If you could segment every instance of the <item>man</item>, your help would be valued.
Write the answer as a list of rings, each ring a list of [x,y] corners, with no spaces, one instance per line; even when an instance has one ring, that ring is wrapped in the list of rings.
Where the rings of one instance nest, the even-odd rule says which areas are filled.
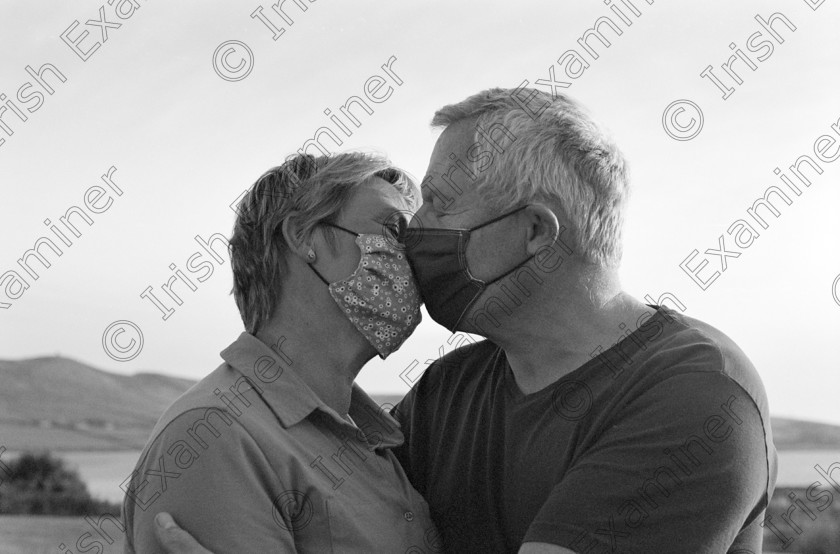
[[[448,552],[519,552],[523,554],[586,554],[598,552],[761,552],[761,522],[777,476],[766,394],[757,373],[742,351],[719,330],[665,307],[646,305],[622,291],[618,277],[627,177],[623,156],[573,100],[528,89],[491,89],[437,111],[432,124],[445,129],[436,143],[422,188],[424,202],[404,239],[429,315],[448,329],[480,334],[489,340],[464,346],[432,364],[394,412],[406,441],[394,450],[413,485],[426,497]],[[180,540],[177,528],[161,532],[164,540]]]

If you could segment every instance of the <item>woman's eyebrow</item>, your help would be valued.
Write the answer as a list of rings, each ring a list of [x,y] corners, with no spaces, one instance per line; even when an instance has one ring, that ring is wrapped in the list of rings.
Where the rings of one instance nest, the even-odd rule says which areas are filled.
[[[386,223],[391,221],[388,220],[394,220],[394,214],[398,214],[398,218],[402,218],[404,211],[393,207],[386,207],[379,211],[374,217],[375,220],[381,223]]]

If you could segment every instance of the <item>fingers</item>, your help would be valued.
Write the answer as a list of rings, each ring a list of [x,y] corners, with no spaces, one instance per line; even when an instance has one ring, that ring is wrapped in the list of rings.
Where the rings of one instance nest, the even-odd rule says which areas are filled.
[[[161,546],[167,554],[212,554],[210,551],[204,548],[186,531],[180,528],[175,522],[171,515],[165,512],[160,512],[155,517],[155,533]]]

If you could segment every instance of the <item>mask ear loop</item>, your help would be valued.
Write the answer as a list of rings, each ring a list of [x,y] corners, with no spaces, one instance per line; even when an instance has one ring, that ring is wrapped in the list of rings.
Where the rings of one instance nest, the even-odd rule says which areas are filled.
[[[324,225],[330,226],[341,230],[351,234],[357,237],[360,237],[360,234],[336,224],[329,222],[323,222]],[[318,277],[328,286],[330,286],[330,282],[326,280],[314,266],[311,262],[308,262],[309,267],[313,270]]]
[[[328,286],[330,286],[330,284],[320,273],[314,266],[312,263],[307,263],[307,264],[318,277],[321,281],[322,281]]]
[[[528,204],[526,204],[509,212],[485,222],[477,226],[467,229],[470,233],[474,231],[489,225],[503,219],[528,207]]]
[[[470,233],[476,230],[489,225],[520,211],[528,207],[528,203],[507,213],[492,219],[477,226],[467,230]],[[514,268],[491,280],[486,282],[476,279],[477,280],[482,282],[485,288],[505,277],[522,266],[535,256],[529,256],[521,262],[517,264]],[[466,245],[465,243],[463,255],[465,255]]]
[[[353,231],[339,225],[328,222],[324,222],[323,224],[329,226],[342,230],[348,233],[352,234],[357,237],[361,236],[360,235],[359,233]]]
[[[519,269],[531,260],[535,256],[529,256],[509,270],[497,277],[489,281],[483,281],[476,279],[480,284],[480,289],[463,311],[454,326],[453,331],[458,326],[465,316],[468,311],[481,295],[485,291],[493,284],[499,281]],[[526,204],[507,213],[483,223],[466,231],[470,233],[480,228],[484,227],[520,211],[529,206]],[[466,243],[464,249],[463,256],[465,254]]]

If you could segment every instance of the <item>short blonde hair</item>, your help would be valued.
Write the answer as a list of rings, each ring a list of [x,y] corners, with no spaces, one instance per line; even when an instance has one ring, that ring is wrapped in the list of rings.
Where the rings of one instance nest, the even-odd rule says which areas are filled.
[[[301,237],[308,237],[317,225],[323,222],[334,222],[357,187],[373,177],[378,177],[392,184],[406,199],[410,206],[415,207],[419,201],[417,185],[407,173],[395,167],[384,157],[366,153],[342,153],[329,156],[296,155],[288,158],[286,162],[265,172],[253,185],[240,201],[229,249],[233,273],[233,294],[247,332],[254,334],[269,320],[277,306],[285,267],[285,258],[288,248],[281,229],[285,219],[294,217]],[[327,227],[322,229],[330,245],[334,239],[333,228]]]

